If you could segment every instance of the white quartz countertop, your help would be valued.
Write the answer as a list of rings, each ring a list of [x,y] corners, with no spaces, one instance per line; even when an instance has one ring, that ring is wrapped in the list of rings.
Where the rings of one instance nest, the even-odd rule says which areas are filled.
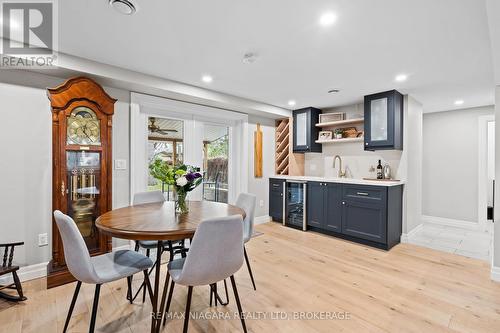
[[[328,177],[306,176],[294,176],[280,175],[276,175],[269,178],[290,180],[305,181],[330,182],[334,183],[355,184],[364,185],[387,186],[386,187],[403,185],[405,181],[386,181],[370,180],[347,178],[334,178]]]

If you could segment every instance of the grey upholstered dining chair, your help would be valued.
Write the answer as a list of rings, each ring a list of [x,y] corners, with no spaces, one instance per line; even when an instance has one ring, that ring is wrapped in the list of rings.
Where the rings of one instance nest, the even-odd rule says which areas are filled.
[[[235,281],[234,275],[241,267],[243,263],[243,230],[242,217],[237,215],[227,217],[208,219],[202,222],[198,227],[193,238],[187,257],[173,260],[168,265],[167,278],[161,304],[163,308],[169,278],[171,278],[170,288],[163,318],[165,325],[171,302],[175,284],[188,286],[188,290],[183,332],[186,333],[188,329],[190,306],[194,286],[208,285],[213,288],[216,282],[230,277],[239,314],[244,332],[247,332]]]
[[[160,191],[149,191],[145,192],[141,192],[134,194],[133,203],[134,206],[143,204],[164,202],[165,200],[164,194]],[[170,254],[170,260],[173,260],[174,255],[177,253],[181,253],[184,257],[187,250],[184,246],[184,241],[173,242],[171,241],[163,241],[163,251],[168,251]],[[146,285],[144,281],[133,296],[132,287],[132,278],[128,280],[128,286],[127,299],[132,303],[142,290],[143,292],[142,296],[142,301],[145,302]],[[146,251],[146,256],[150,258],[150,253],[151,249],[156,249],[158,241],[150,240],[152,241],[136,241],[135,250],[136,251],[143,247]],[[157,263],[155,262],[150,270],[148,271],[148,277],[154,269]]]
[[[150,297],[152,297],[152,292],[147,271],[148,268],[152,267],[153,263],[148,257],[134,251],[128,250],[122,250],[97,256],[91,257],[83,238],[76,224],[72,218],[59,211],[55,211],[54,216],[62,239],[66,264],[70,272],[78,281],[76,287],[67,316],[63,331],[66,332],[79,292],[82,283],[96,284],[89,332],[94,332],[97,311],[101,285],[105,283],[114,281],[131,276],[134,274],[142,271],[149,291]]]
[[[238,197],[235,205],[244,210],[246,214],[246,216],[243,222],[243,240],[245,245],[252,238],[254,225],[254,220],[256,201],[256,196],[252,194],[244,193],[240,193]],[[250,276],[254,290],[256,290],[254,279],[250,264],[246,250],[244,246],[244,254],[245,260]]]
[[[254,220],[256,200],[256,196],[252,194],[244,193],[240,193],[235,204],[238,207],[245,211],[246,216],[243,222],[243,240],[245,245],[251,239],[253,234]],[[215,284],[210,293],[210,306],[212,306],[212,298],[214,299],[216,307],[218,300],[221,305],[228,305],[228,294],[226,281],[224,279],[224,284],[226,297],[226,301],[223,301],[219,296],[217,292],[217,284]],[[249,259],[245,247],[244,248],[244,257],[254,290],[256,290],[256,287]]]

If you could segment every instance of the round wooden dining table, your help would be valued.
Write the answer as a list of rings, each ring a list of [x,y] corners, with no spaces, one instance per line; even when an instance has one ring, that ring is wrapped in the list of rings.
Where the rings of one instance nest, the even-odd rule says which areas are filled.
[[[110,211],[100,216],[96,221],[96,227],[103,233],[113,237],[131,240],[157,240],[157,263],[161,263],[161,257],[163,250],[163,241],[167,240],[172,241],[188,239],[193,237],[199,224],[205,219],[237,215],[241,215],[244,220],[246,216],[245,211],[238,207],[229,204],[205,201],[189,201],[189,213],[179,214],[175,212],[174,202],[166,201],[165,202],[136,205]],[[152,293],[152,312],[151,333],[159,331],[164,304],[165,290],[162,299],[162,305],[158,308],[158,303],[160,276],[160,264],[156,264],[156,270],[154,286]]]

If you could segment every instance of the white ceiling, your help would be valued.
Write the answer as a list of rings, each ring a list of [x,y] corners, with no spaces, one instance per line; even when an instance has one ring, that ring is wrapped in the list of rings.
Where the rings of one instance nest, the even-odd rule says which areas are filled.
[[[454,109],[454,100],[463,99],[466,103],[462,107],[494,104],[494,79],[485,2],[481,0],[275,0],[219,0],[215,1],[191,0],[176,1],[172,0],[153,1],[137,0],[141,9],[134,16],[123,16],[109,7],[107,0],[80,1],[59,1],[59,48],[62,52],[164,78],[170,79],[288,108],[287,101],[293,99],[297,101],[295,108],[313,106],[322,108],[343,105],[361,101],[364,95],[394,88],[410,94],[423,103],[426,112]],[[334,11],[338,18],[336,23],[326,28],[318,25],[318,16],[327,11]],[[254,64],[242,63],[243,55],[248,51],[256,52],[260,57]],[[409,75],[408,82],[394,83],[394,77],[401,72]],[[199,80],[203,74],[211,74],[215,79],[210,85]],[[331,88],[338,88],[342,91],[336,95],[326,93]]]

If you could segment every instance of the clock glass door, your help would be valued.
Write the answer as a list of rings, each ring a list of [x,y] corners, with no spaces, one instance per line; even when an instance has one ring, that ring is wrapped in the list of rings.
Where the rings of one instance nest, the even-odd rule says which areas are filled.
[[[67,212],[74,220],[85,241],[88,248],[91,251],[99,248],[98,239],[96,236],[97,231],[94,223],[100,209],[99,205],[101,170],[101,159],[100,152],[74,151],[67,151],[67,164],[66,168],[67,190]]]

